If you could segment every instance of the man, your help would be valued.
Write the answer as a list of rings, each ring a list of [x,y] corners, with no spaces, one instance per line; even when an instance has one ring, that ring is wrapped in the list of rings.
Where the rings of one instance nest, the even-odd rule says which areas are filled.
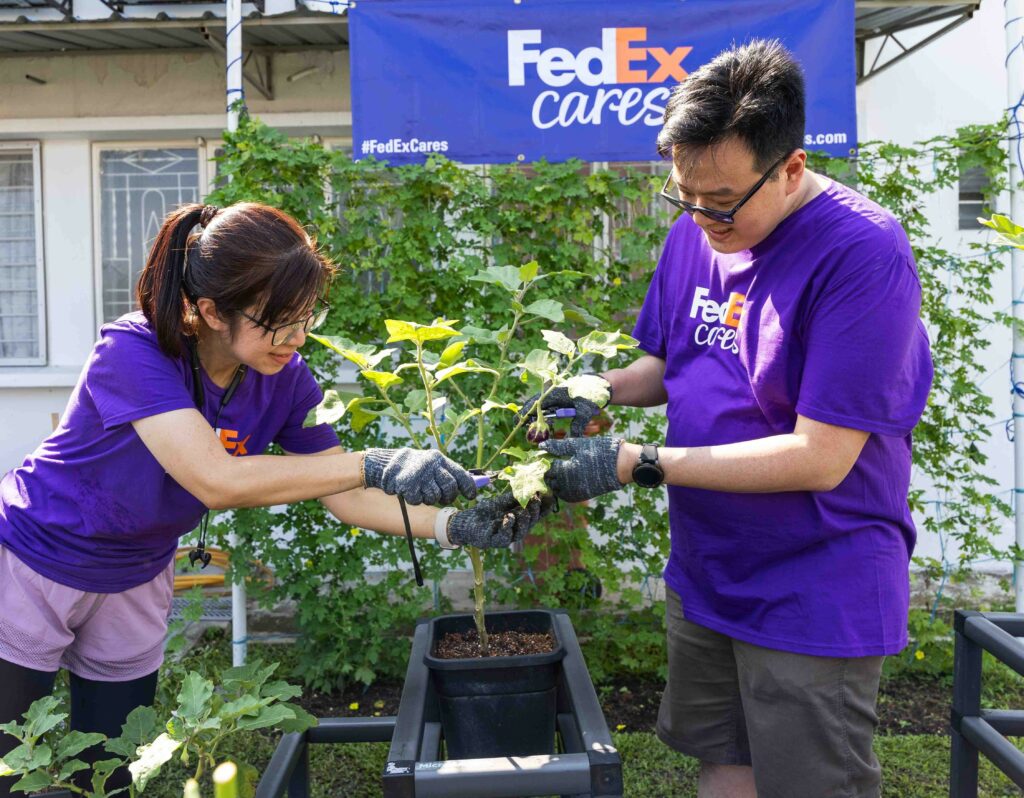
[[[667,106],[657,148],[673,165],[662,196],[685,211],[672,228],[633,333],[646,356],[603,375],[615,404],[648,407],[667,402],[668,434],[665,448],[601,438],[570,438],[545,444],[555,458],[547,479],[558,496],[583,501],[634,481],[647,486],[668,485],[671,551],[666,569],[669,675],[656,730],[666,745],[701,760],[700,798],[879,796],[881,770],[871,748],[882,659],[905,647],[909,591],[908,566],[916,535],[907,500],[911,463],[911,433],[925,406],[932,375],[927,335],[919,317],[921,292],[908,239],[893,216],[857,193],[805,168],[803,76],[791,54],[777,41],[757,41],[722,53],[678,85]],[[594,413],[594,407],[556,388],[544,403]]]

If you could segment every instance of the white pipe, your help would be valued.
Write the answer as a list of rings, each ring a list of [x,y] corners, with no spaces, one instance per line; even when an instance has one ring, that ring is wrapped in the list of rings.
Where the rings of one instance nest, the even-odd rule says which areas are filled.
[[[1018,393],[1015,386],[1024,382],[1024,333],[1021,326],[1024,322],[1024,306],[1020,302],[1024,297],[1024,253],[1014,248],[1011,252],[1011,270],[1014,325],[1012,359],[1015,388],[1012,399],[1014,439],[1014,478],[1015,538],[1018,546],[1024,547],[1024,433],[1024,397]],[[1008,108],[1014,109],[1020,102],[1024,91],[1024,0],[1006,0],[1005,4],[1007,61],[1006,66]],[[1018,141],[1010,140],[1010,217],[1018,223],[1024,222],[1024,192],[1018,188],[1022,178],[1022,166],[1018,157]],[[1018,613],[1024,612],[1024,561],[1017,561],[1014,566],[1015,608]],[[1018,108],[1014,113],[1016,119],[1024,120],[1024,112]],[[1021,131],[1014,130],[1017,136]]]
[[[226,0],[226,74],[227,128],[229,132],[237,131],[239,112],[231,104],[244,97],[242,78],[242,33],[241,0]],[[245,581],[232,583],[232,660],[234,667],[245,664],[248,640],[246,607],[247,599]],[[228,539],[229,547],[232,552],[237,548],[237,535],[230,533]]]

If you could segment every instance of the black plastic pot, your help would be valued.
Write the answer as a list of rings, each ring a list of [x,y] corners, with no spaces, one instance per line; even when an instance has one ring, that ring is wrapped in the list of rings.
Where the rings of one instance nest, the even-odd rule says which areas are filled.
[[[528,633],[550,633],[557,642],[552,652],[526,655],[464,659],[441,659],[434,656],[438,642],[448,633],[464,633],[475,629],[473,615],[449,615],[432,619],[428,625],[428,652],[423,659],[437,695],[442,729],[449,759],[465,759],[504,756],[525,756],[554,753],[557,709],[557,693],[560,664],[566,653],[551,612],[546,610],[531,610],[487,614],[487,628],[490,633],[513,631]]]

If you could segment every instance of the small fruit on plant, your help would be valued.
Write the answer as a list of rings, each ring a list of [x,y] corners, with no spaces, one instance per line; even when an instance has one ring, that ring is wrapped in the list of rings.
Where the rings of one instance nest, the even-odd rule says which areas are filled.
[[[541,422],[536,422],[531,424],[527,431],[527,440],[536,445],[548,440],[550,436],[550,426]]]

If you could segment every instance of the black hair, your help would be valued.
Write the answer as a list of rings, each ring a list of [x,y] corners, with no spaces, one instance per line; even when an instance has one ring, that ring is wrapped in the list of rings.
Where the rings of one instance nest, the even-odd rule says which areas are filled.
[[[756,39],[724,51],[689,75],[674,89],[666,106],[663,126],[657,140],[658,153],[665,158],[677,158],[688,149],[703,149],[734,137],[743,142],[753,154],[757,170],[766,170],[776,161],[802,146],[805,129],[805,89],[802,69],[788,49],[777,40]]]
[[[218,314],[233,323],[242,311],[255,307],[254,317],[265,325],[296,320],[300,314],[307,311],[324,292],[335,268],[319,251],[315,242],[292,216],[265,204],[246,202],[223,208],[195,203],[182,205],[167,216],[156,238],[138,282],[136,298],[148,321],[155,329],[161,349],[170,356],[180,356],[186,337],[196,335],[198,319],[194,303],[202,296],[214,300]]]

